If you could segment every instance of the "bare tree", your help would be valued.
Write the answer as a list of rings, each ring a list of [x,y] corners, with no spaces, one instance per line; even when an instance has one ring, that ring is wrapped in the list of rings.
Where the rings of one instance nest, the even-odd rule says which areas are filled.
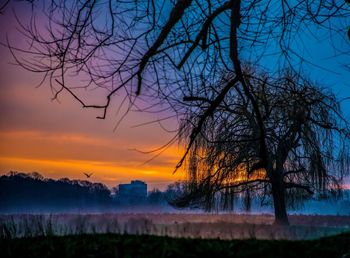
[[[335,21],[346,20],[350,10],[346,2],[324,1],[319,2],[302,0],[294,1],[265,1],[217,0],[195,1],[191,0],[165,1],[146,0],[140,1],[95,0],[71,1],[64,0],[40,1],[27,0],[33,7],[32,18],[27,21],[18,20],[23,34],[28,40],[28,49],[19,48],[7,42],[18,64],[30,71],[43,73],[45,79],[49,80],[56,98],[62,91],[69,91],[84,108],[95,108],[103,110],[100,118],[104,118],[113,97],[124,90],[131,100],[144,89],[144,96],[169,97],[179,98],[184,78],[190,79],[193,87],[201,87],[203,81],[217,80],[217,76],[223,69],[234,72],[236,76],[227,91],[240,82],[243,86],[244,92],[254,104],[254,99],[242,76],[241,57],[254,52],[248,58],[258,64],[260,59],[273,53],[286,65],[308,60],[298,54],[297,41],[302,42],[305,28],[315,29],[325,27],[334,33],[339,33],[345,38],[346,25],[336,26]],[[90,103],[84,100],[84,96],[78,88],[104,88],[105,101],[101,103]],[[86,83],[77,83],[77,77]],[[304,48],[312,48],[303,44]]]
[[[260,135],[259,127],[253,105],[246,96],[242,95],[243,86],[234,88],[236,92],[228,93],[211,115],[202,125],[202,129],[191,146],[187,160],[187,165],[189,178],[188,193],[177,200],[179,205],[185,205],[194,202],[198,202],[208,208],[215,203],[215,196],[218,192],[231,197],[240,193],[247,194],[249,207],[249,193],[256,190],[259,194],[272,196],[275,213],[275,224],[288,224],[286,208],[286,198],[291,201],[295,198],[303,199],[316,193],[325,194],[327,190],[338,191],[341,187],[342,178],[349,173],[350,160],[349,151],[350,129],[349,124],[341,114],[339,103],[331,92],[316,87],[312,84],[301,79],[301,76],[291,72],[287,72],[277,78],[272,78],[266,75],[261,75],[247,71],[245,79],[260,111],[263,125],[266,145],[264,149],[259,148]],[[201,115],[214,101],[212,91],[220,90],[235,75],[228,75],[218,80],[214,86],[208,86],[196,95],[185,96],[184,101],[189,103],[187,119],[183,120],[180,135],[186,146],[191,142],[191,135],[201,119]]]
[[[212,91],[212,101],[203,110],[192,129],[184,155],[177,166],[181,167],[197,138],[202,133],[204,124],[222,104],[226,97],[240,87],[240,93],[236,97],[242,98],[251,109],[256,126],[255,133],[257,140],[258,159],[263,164],[269,164],[269,141],[264,122],[264,109],[255,93],[254,87],[250,85],[243,74],[242,59],[248,59],[258,65],[272,55],[280,60],[281,67],[287,67],[297,70],[296,64],[312,61],[299,54],[298,48],[307,30],[314,31],[323,27],[334,33],[346,38],[346,23],[350,8],[346,2],[324,1],[230,0],[176,0],[163,1],[145,0],[132,1],[104,0],[80,0],[72,1],[64,0],[38,1],[34,3],[31,20],[27,21],[18,20],[23,34],[28,40],[28,48],[17,47],[8,40],[7,44],[18,64],[30,71],[43,74],[43,81],[49,81],[55,98],[62,92],[68,92],[85,108],[101,109],[101,114],[98,118],[105,118],[113,98],[123,93],[124,98],[121,103],[129,103],[128,110],[132,108],[140,109],[134,100],[142,93],[141,97],[147,102],[152,101],[150,107],[141,106],[143,111],[159,109],[159,104],[167,104],[165,111],[173,110],[182,118],[184,109],[176,103],[189,92],[194,93],[207,89],[206,85],[214,85],[224,72],[231,74],[224,87]],[[102,89],[103,99],[88,101],[85,94],[87,89]],[[304,43],[303,48],[308,49],[312,48]]]

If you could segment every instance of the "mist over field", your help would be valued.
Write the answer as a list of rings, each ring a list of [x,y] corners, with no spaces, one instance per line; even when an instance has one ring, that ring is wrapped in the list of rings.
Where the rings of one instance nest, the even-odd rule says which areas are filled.
[[[84,180],[73,180],[66,178],[56,180],[45,178],[38,173],[33,173],[29,174],[16,172],[11,172],[0,177],[0,213],[5,214],[21,213],[24,214],[42,214],[77,213],[83,214],[86,213],[168,213],[180,214],[196,213],[198,214],[205,213],[204,209],[192,207],[180,209],[173,206],[168,203],[172,191],[171,187],[162,192],[156,189],[150,189],[145,197],[140,197],[128,198],[119,194],[117,189],[110,189],[100,183],[94,183]],[[344,190],[337,196],[331,196],[327,198],[310,199],[296,204],[288,210],[288,214],[321,215],[333,215],[350,216],[350,190]],[[233,201],[232,210],[225,210],[218,207],[211,210],[210,213],[215,214],[223,214],[227,213],[242,214],[273,214],[273,210],[271,200],[266,199],[264,203],[256,196],[252,198],[249,210],[244,205],[244,197],[238,197]]]

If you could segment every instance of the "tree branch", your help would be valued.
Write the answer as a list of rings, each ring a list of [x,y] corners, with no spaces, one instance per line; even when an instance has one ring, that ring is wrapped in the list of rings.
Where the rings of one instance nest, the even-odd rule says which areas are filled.
[[[284,183],[284,185],[286,189],[291,188],[297,188],[302,189],[309,193],[309,194],[313,195],[314,193],[310,188],[309,186],[303,185],[298,184],[289,182],[290,183]]]
[[[212,102],[211,100],[204,97],[192,96],[184,96],[183,99],[183,101],[187,102],[188,100],[188,102],[195,101],[199,101],[206,102],[211,104]]]
[[[193,43],[180,62],[177,66],[178,69],[182,69],[181,68],[194,50],[199,44],[201,39],[205,36],[211,24],[216,17],[223,12],[229,9],[230,7],[230,1],[228,1],[214,11],[207,19],[204,23],[200,31],[197,35]]]
[[[167,22],[161,31],[158,37],[154,43],[143,56],[140,62],[138,72],[137,71],[138,85],[136,95],[139,95],[141,90],[142,82],[142,75],[143,71],[147,64],[149,60],[157,51],[167,37],[171,30],[182,17],[186,9],[191,5],[192,1],[193,0],[178,0],[178,1],[171,11],[169,18]]]
[[[205,121],[215,110],[221,103],[224,99],[226,95],[233,86],[238,82],[238,78],[236,77],[227,83],[227,84],[220,93],[212,102],[211,104],[205,112],[201,115],[198,123],[196,127],[194,127],[191,133],[190,137],[190,141],[188,145],[187,146],[185,153],[181,159],[176,166],[174,173],[175,172],[182,166],[182,165],[185,159],[197,136],[201,131],[203,125]]]
[[[231,185],[231,184],[221,186],[218,190],[221,190],[229,188],[236,188],[236,187],[248,185],[254,183],[271,183],[270,180],[264,179],[256,179],[254,180],[242,182],[235,184]]]

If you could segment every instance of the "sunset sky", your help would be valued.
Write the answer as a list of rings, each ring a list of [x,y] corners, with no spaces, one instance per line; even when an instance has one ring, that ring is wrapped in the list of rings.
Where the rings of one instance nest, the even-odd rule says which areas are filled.
[[[18,68],[6,64],[10,59],[9,54],[1,50],[1,67],[0,124],[0,170],[2,174],[11,170],[28,172],[37,171],[46,176],[56,178],[67,177],[84,179],[83,172],[93,172],[92,181],[101,181],[109,186],[114,186],[119,183],[137,179],[145,180],[152,186],[162,187],[179,178],[180,174],[171,175],[179,156],[179,149],[177,145],[171,147],[150,163],[142,164],[154,156],[140,153],[134,150],[148,151],[158,148],[167,142],[173,136],[164,132],[157,124],[133,128],[132,126],[158,118],[141,114],[131,114],[125,118],[117,130],[113,132],[117,119],[113,115],[104,120],[96,119],[97,112],[84,110],[67,95],[61,95],[59,103],[51,100],[51,93],[48,87],[35,88],[39,78]],[[175,126],[174,122],[168,126]]]
[[[2,174],[11,170],[28,172],[37,171],[46,176],[56,178],[67,177],[84,179],[83,172],[93,172],[92,181],[101,181],[109,186],[114,186],[119,183],[137,179],[145,180],[152,186],[162,187],[181,177],[180,172],[174,175],[172,174],[180,153],[177,145],[172,146],[151,162],[143,164],[153,156],[153,154],[143,154],[133,150],[149,151],[160,147],[170,139],[172,135],[163,131],[157,124],[133,128],[137,124],[158,118],[148,115],[132,113],[124,119],[115,132],[112,131],[117,121],[116,117],[112,115],[105,120],[96,119],[97,112],[83,109],[67,95],[63,95],[59,98],[60,103],[51,100],[52,95],[48,87],[43,86],[39,88],[34,87],[40,78],[24,71],[19,68],[7,64],[11,59],[8,53],[2,49],[1,54],[1,64],[0,125],[0,170]],[[168,126],[177,126],[170,122]]]
[[[112,110],[106,120],[96,119],[100,111],[83,109],[69,94],[62,94],[59,98],[59,102],[51,100],[53,94],[47,84],[37,87],[41,79],[40,75],[28,72],[17,66],[13,65],[13,59],[8,49],[0,46],[0,173],[4,174],[9,171],[38,172],[47,177],[58,178],[67,177],[75,179],[86,179],[82,172],[90,172],[94,173],[90,180],[104,183],[110,187],[136,179],[145,180],[148,184],[150,189],[157,187],[163,189],[167,185],[184,177],[181,171],[173,175],[173,171],[181,153],[177,144],[172,145],[153,161],[147,162],[155,154],[144,154],[134,150],[149,151],[158,148],[167,143],[174,135],[166,132],[157,124],[151,124],[139,127],[134,126],[161,118],[158,114],[131,113],[126,117],[115,131],[113,130],[119,118]],[[23,40],[16,31],[16,22],[10,9],[5,15],[0,15],[0,32],[1,42],[5,42],[6,35],[17,43],[21,44]],[[170,119],[161,124],[170,129],[176,129],[176,122]],[[25,10],[20,10],[19,15],[22,17],[27,14]]]
[[[40,75],[28,72],[17,66],[11,64],[13,60],[9,51],[5,47],[0,47],[0,175],[12,171],[30,172],[36,171],[47,177],[56,178],[68,177],[76,179],[85,179],[83,172],[92,172],[91,181],[104,183],[110,187],[136,179],[144,180],[148,183],[150,188],[157,187],[163,189],[167,185],[183,177],[181,170],[173,175],[173,170],[182,152],[176,143],[152,161],[144,163],[154,155],[141,153],[134,150],[148,151],[158,148],[169,141],[174,135],[166,132],[157,124],[151,124],[135,128],[136,125],[161,118],[156,114],[130,113],[122,122],[115,132],[113,131],[118,119],[112,110],[105,120],[96,119],[99,111],[82,109],[80,105],[67,94],[61,94],[58,101],[51,101],[52,93],[47,84],[36,87],[41,79]],[[330,70],[338,71],[331,81],[327,72],[315,71],[316,77],[323,81],[331,83],[336,94],[341,97],[350,96],[350,79],[349,72],[339,71],[340,63],[330,62]],[[22,38],[18,36],[14,17],[9,9],[5,15],[0,15],[0,41],[4,43],[7,34],[11,41],[21,44]],[[320,52],[320,60],[332,55],[320,47],[314,47],[315,53]],[[169,119],[162,124],[170,129],[176,129],[176,121]],[[345,117],[350,118],[350,101],[344,104]],[[26,15],[26,11],[21,10],[20,15]]]

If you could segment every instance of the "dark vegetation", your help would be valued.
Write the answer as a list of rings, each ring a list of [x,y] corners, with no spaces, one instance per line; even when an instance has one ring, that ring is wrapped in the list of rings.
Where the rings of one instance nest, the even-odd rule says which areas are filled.
[[[0,250],[2,257],[115,257],[255,257],[266,257],[273,258],[288,257],[292,258],[296,257],[300,258],[305,257],[310,258],[315,257],[320,258],[324,257],[343,258],[350,258],[350,234],[344,234],[332,237],[309,241],[288,241],[250,240],[234,240],[230,241],[216,240],[190,239],[149,236],[137,236],[104,234],[102,235],[87,235],[56,237],[48,237],[28,238],[8,240],[0,240]]]
[[[96,208],[111,205],[110,192],[106,186],[100,183],[92,183],[88,181],[80,180],[71,180],[67,178],[56,180],[45,178],[37,172],[29,174],[15,172],[11,172],[0,177],[0,198],[1,202],[0,209],[1,212],[20,212],[46,211],[55,212],[63,209],[67,211],[94,207]]]
[[[181,184],[177,182],[170,184],[164,192],[154,189],[149,192],[146,198],[141,199],[136,196],[129,196],[128,200],[123,200],[123,197],[118,195],[118,188],[108,189],[107,186],[101,183],[95,183],[85,180],[75,180],[67,178],[63,178],[56,180],[47,178],[36,172],[29,173],[15,172],[10,172],[0,177],[0,212],[13,213],[49,212],[50,213],[62,212],[105,211],[120,210],[120,208],[133,207],[145,207],[164,206],[169,208],[168,200],[173,199],[181,194]]]

